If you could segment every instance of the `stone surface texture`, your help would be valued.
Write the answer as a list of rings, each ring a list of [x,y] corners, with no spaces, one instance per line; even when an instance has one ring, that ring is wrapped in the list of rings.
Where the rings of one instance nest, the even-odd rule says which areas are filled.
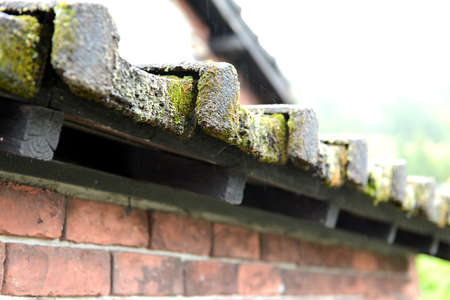
[[[318,158],[318,145],[319,141],[318,134],[318,121],[315,113],[312,109],[304,108],[298,105],[272,104],[274,105],[251,105],[243,106],[243,108],[256,113],[262,113],[266,115],[283,115],[287,120],[287,137],[288,141],[287,146],[287,157],[294,165],[300,168],[309,169],[316,166]]]
[[[364,186],[367,184],[368,176],[368,154],[367,143],[365,139],[355,136],[343,136],[338,135],[334,136],[325,136],[321,137],[321,142],[330,145],[337,145],[345,147],[345,164],[344,162],[345,170],[345,176],[347,181],[357,185]]]
[[[40,45],[43,27],[36,18],[28,15],[14,16],[0,12],[0,88],[10,93],[18,95],[27,98],[31,98],[38,92],[46,61],[47,50]]]
[[[234,67],[227,63],[214,63],[204,62],[202,63],[183,63],[176,65],[151,65],[141,66],[142,69],[150,73],[165,75],[179,75],[183,76],[188,75],[193,76],[198,80],[197,85],[197,98],[195,106],[195,113],[199,126],[207,133],[229,143],[233,143],[239,129],[239,83],[237,73]]]
[[[369,174],[368,183],[364,190],[369,195],[373,197],[376,203],[381,202],[385,202],[391,200],[400,203],[405,199],[406,187],[406,162],[403,160],[396,160],[374,159],[369,162]]]
[[[408,211],[413,212],[420,210],[425,211],[433,207],[433,202],[435,191],[435,182],[434,178],[429,177],[415,176],[408,176],[407,179],[406,195],[405,200],[402,205],[404,209]]]

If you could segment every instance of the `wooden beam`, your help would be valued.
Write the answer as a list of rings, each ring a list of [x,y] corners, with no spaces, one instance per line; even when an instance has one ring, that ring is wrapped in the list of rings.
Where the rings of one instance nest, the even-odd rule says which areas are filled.
[[[0,99],[0,150],[24,156],[45,160],[51,160],[58,143],[61,129],[65,115],[61,112],[42,107],[17,103],[4,99]]]
[[[241,204],[247,176],[244,172],[233,169],[210,164],[204,162],[183,157],[159,151],[151,151],[138,148],[134,148],[128,157],[129,160],[127,165],[130,169],[130,174],[132,178],[146,180],[161,184],[183,189],[189,191],[233,204]]]

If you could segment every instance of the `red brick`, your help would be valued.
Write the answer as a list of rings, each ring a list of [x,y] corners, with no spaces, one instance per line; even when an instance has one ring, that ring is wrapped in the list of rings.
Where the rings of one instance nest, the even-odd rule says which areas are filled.
[[[68,212],[65,238],[78,243],[91,243],[109,245],[118,245],[142,247],[147,247],[149,242],[148,218],[146,211],[133,209],[128,215],[124,207],[115,204],[103,203],[79,199],[71,199],[68,205]]]
[[[381,254],[369,251],[359,250],[353,250],[353,261],[351,267],[356,270],[369,272],[378,271],[388,271],[404,273],[408,270],[408,261],[406,256]]]
[[[260,259],[260,252],[259,235],[255,232],[244,228],[220,224],[214,224],[213,256],[228,257],[251,259]]]
[[[357,284],[357,277],[343,274],[333,274],[322,272],[318,272],[295,270],[283,270],[283,276],[285,287],[285,294],[290,295],[323,295],[346,294],[357,294],[361,292],[360,288]]]
[[[408,267],[407,274],[409,280],[408,282],[403,288],[402,292],[408,295],[409,299],[414,300],[418,300],[420,297],[420,288],[419,279],[416,267],[416,260],[414,255],[410,255],[412,256],[406,257]]]
[[[238,294],[249,295],[277,295],[282,294],[284,290],[284,286],[282,282],[281,271],[277,268],[273,266],[266,264],[243,264],[239,266],[238,277]]]
[[[291,238],[276,234],[261,234],[261,245],[262,259],[267,261],[286,262],[290,262],[294,263],[298,262],[301,258],[301,254],[300,250],[299,241]]]
[[[64,197],[56,193],[38,188],[8,183],[4,183],[0,185],[0,234],[13,235],[54,239],[61,237],[64,219],[65,203]]]
[[[237,290],[237,282],[236,278],[237,272],[237,265],[213,261],[192,261],[185,264],[185,291],[187,296],[202,295],[222,295],[235,294]]]
[[[56,296],[74,296],[107,295],[110,291],[110,253],[103,251],[89,250],[68,248],[46,247],[15,244],[7,244],[7,258],[5,264],[5,268],[4,283],[2,293],[9,295]]]
[[[183,216],[158,212],[152,212],[151,236],[150,247],[154,249],[196,254],[201,255],[209,255],[211,251],[211,240],[212,236],[211,223],[203,220],[198,220]]]
[[[5,244],[1,243],[0,244],[0,294],[2,294],[2,285],[3,281],[4,267],[4,262],[6,257],[5,252]]]
[[[134,253],[121,252],[113,254],[113,293],[120,295],[139,295],[156,296],[177,295],[182,294],[183,290],[182,269],[182,265],[179,259],[172,257],[149,255]]]
[[[401,291],[407,280],[397,277],[377,277],[360,274],[330,273],[323,271],[291,270],[283,270],[283,279],[285,286],[285,294],[290,295],[327,295],[344,294],[379,295],[390,294]]]
[[[351,268],[353,261],[353,254],[354,254],[352,250],[341,246],[327,245],[318,244],[310,242],[302,241],[300,246],[301,250],[301,259],[297,262],[301,266],[319,266],[335,268]]]

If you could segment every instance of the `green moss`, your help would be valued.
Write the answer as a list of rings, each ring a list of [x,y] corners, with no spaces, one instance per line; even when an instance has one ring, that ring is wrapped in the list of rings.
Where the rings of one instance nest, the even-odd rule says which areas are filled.
[[[240,126],[237,138],[236,139],[236,145],[243,151],[249,154],[262,162],[282,164],[285,164],[287,160],[287,130],[285,118],[282,114],[265,115],[261,112],[250,111],[244,108],[240,107],[239,113],[240,121]]]
[[[287,156],[288,130],[285,118],[283,114],[274,114],[269,116],[266,115],[264,116],[268,124],[269,131],[273,137],[273,146],[275,153],[278,153],[278,161],[275,163],[285,164],[287,160]]]
[[[195,98],[194,79],[190,76],[186,76],[180,79],[179,77],[173,76],[165,76],[171,79],[168,84],[168,97],[171,102],[175,112],[173,117],[175,122],[177,126],[185,126],[186,120],[193,118],[194,109],[195,105]]]
[[[406,187],[406,195],[404,200],[402,203],[402,209],[407,210],[405,211],[413,212],[417,209],[418,205],[418,204],[415,193],[415,189],[414,184],[412,184],[408,183]]]
[[[4,22],[0,28],[0,88],[12,93],[28,98],[32,97],[37,93],[45,62],[40,55],[38,46],[40,39],[42,28],[37,19],[31,16],[12,16],[18,22]]]
[[[381,202],[385,202],[389,200],[391,196],[391,190],[393,171],[392,166],[377,165],[373,165],[369,172],[369,179],[367,184],[364,190],[368,195],[374,198],[375,205]]]
[[[72,48],[75,41],[75,28],[78,24],[77,20],[74,17],[75,13],[70,7],[70,6],[63,2],[60,2],[54,9],[55,14],[54,25],[54,32],[52,40],[52,63],[55,68],[62,68],[63,66],[58,65],[58,60],[54,60],[53,57],[61,55],[69,56],[73,50]],[[70,53],[66,53],[67,50]]]

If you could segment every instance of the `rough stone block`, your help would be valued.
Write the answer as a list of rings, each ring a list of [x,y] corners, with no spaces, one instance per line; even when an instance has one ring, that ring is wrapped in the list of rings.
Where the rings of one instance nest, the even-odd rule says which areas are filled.
[[[179,77],[175,76],[160,76],[148,73],[128,63],[120,57],[117,51],[119,39],[114,23],[106,8],[100,5],[92,4],[73,4],[69,5],[62,3],[54,7],[55,15],[55,29],[53,37],[53,47],[51,61],[54,68],[75,95],[99,101],[131,118],[136,121],[145,123],[160,127],[172,133],[183,136],[190,136],[195,128],[195,118],[194,114],[195,100],[195,80],[190,76]]]
[[[448,207],[446,217],[445,223],[446,225],[450,225],[450,185],[448,184],[444,184],[439,187],[436,192],[436,196],[441,198],[444,203],[446,203],[447,207]]]
[[[368,183],[364,190],[368,195],[373,196],[375,203],[388,201],[391,199],[394,201],[401,203],[405,199],[406,187],[406,178],[407,174],[406,167],[406,161],[399,159],[397,160],[373,160],[369,162],[369,174]]]
[[[48,50],[42,45],[41,40],[43,27],[36,18],[28,15],[18,16],[13,16],[0,12],[0,88],[10,93],[18,95],[27,98],[31,98],[38,92],[46,61]]]
[[[54,31],[52,43],[51,63],[56,71],[75,94],[89,98],[106,99],[112,91],[112,80],[117,52],[119,39],[114,23],[106,7],[101,5],[80,3],[68,5],[62,2],[54,7],[55,16],[54,23]]]
[[[319,144],[319,150],[317,168],[319,175],[324,181],[328,185],[334,187],[338,187],[344,184],[345,180],[345,168],[347,159],[346,156],[346,150],[345,146],[341,145],[332,145],[321,142]]]
[[[434,198],[432,200],[428,205],[426,205],[424,212],[426,217],[432,222],[436,224],[440,227],[444,227],[446,225],[447,221],[447,216],[449,209],[449,203],[445,196],[438,194],[436,194]]]
[[[450,200],[450,186],[446,185],[443,185],[436,189],[434,197],[431,202],[425,206],[424,212],[426,217],[431,221],[441,227],[443,227],[448,224],[448,220]]]
[[[318,156],[318,121],[315,112],[311,109],[291,110],[289,114],[288,127],[289,134],[288,147],[288,154],[289,158],[295,166],[308,168],[317,164]]]
[[[228,143],[234,143],[239,127],[239,83],[237,73],[235,69],[231,64],[225,63],[204,63],[183,63],[176,65],[153,65],[139,66],[144,70],[150,73],[165,75],[192,76],[197,80],[197,97],[195,111],[198,124],[205,132]]]
[[[435,189],[435,182],[434,178],[429,177],[415,176],[408,176],[407,178],[406,195],[405,200],[402,204],[403,209],[412,212],[419,210],[419,209],[424,210],[428,209],[427,206],[431,208],[433,206],[432,203],[434,197]]]
[[[116,61],[115,72],[112,80],[113,86],[110,99],[108,105],[130,117],[136,121],[150,124],[164,129],[172,133],[183,136],[190,136],[193,132],[195,128],[195,82],[192,76],[178,77],[174,75],[166,76],[162,76],[151,74],[131,65],[124,60],[117,56]]]
[[[357,185],[364,186],[367,184],[368,176],[368,153],[367,144],[365,139],[353,136],[325,136],[321,138],[321,142],[330,145],[334,145],[343,146],[345,149],[345,159],[344,157],[345,175],[346,181]]]
[[[55,7],[55,2],[51,1],[43,2],[45,1],[38,2],[32,1],[34,2],[28,1],[13,1],[8,0],[4,1],[0,1],[0,12],[10,13],[15,15],[20,14],[43,14],[50,15],[53,10],[54,5]]]
[[[274,104],[272,105],[258,105],[244,106],[244,108],[254,111],[262,111],[266,114],[282,114],[287,118],[288,134],[287,154],[290,161],[298,167],[308,169],[311,167],[316,166],[318,158],[318,145],[319,141],[318,134],[318,121],[315,112],[311,109],[301,107],[297,105]]]
[[[235,145],[245,152],[262,162],[284,164],[287,160],[287,131],[286,120],[282,114],[265,115],[262,111],[249,110],[243,107],[241,107],[239,111],[239,130],[235,140]]]

